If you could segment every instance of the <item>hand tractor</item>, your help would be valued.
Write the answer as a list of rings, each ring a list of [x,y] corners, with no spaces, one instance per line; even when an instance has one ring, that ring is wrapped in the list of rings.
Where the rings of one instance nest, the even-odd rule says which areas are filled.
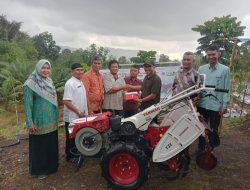
[[[209,128],[205,122],[193,106],[192,97],[200,93],[214,94],[215,88],[205,87],[205,75],[203,85],[190,87],[184,91],[169,98],[165,98],[160,102],[128,118],[122,118],[119,116],[113,116],[111,112],[100,113],[86,116],[86,117],[74,120],[69,127],[70,138],[74,138],[76,146],[81,155],[91,157],[101,154],[101,167],[103,176],[111,186],[117,189],[138,189],[147,179],[150,166],[150,162],[155,162],[161,168],[167,171],[166,174],[168,179],[176,179],[180,177],[184,177],[187,173],[190,160],[188,152],[188,147],[201,135],[206,136],[209,132]],[[213,154],[208,142],[206,151],[197,157],[197,163],[202,169],[210,170],[216,166],[217,160]]]

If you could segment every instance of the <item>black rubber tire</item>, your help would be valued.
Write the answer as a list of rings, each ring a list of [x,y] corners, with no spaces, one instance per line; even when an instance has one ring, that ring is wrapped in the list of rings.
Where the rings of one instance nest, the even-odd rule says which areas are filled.
[[[217,165],[217,158],[213,155],[215,154],[210,153],[212,154],[206,154],[208,153],[204,152],[200,154],[196,157],[196,163],[200,168],[208,171],[214,169]]]
[[[148,158],[142,150],[138,149],[136,145],[134,144],[126,144],[123,142],[119,142],[119,143],[112,145],[103,156],[101,162],[102,174],[103,176],[113,188],[121,190],[128,190],[126,189],[132,190],[137,189],[144,184],[144,182],[148,179],[149,165],[149,160]],[[139,169],[139,174],[136,180],[129,184],[123,184],[118,182],[114,180],[110,173],[110,169],[109,168],[113,166],[111,165],[110,164],[111,160],[121,154],[126,154],[132,157],[137,162]]]
[[[189,169],[189,165],[191,161],[191,159],[189,155],[182,154],[184,155],[179,155],[181,160],[180,161],[179,165],[180,169],[181,170],[177,172],[175,171],[170,170],[166,162],[163,162],[157,163],[157,166],[161,169],[166,171],[166,174],[164,176],[170,181],[176,180],[181,177],[184,177],[189,173],[185,172]]]
[[[167,172],[165,173],[164,171],[164,178],[165,176],[167,180],[172,181],[178,179],[180,176],[180,172],[173,171],[168,168],[170,167],[168,167],[166,162],[159,162],[161,163],[157,163],[158,168],[162,169],[163,170]]]
[[[184,174],[183,172],[181,177],[185,177],[189,172],[188,173],[189,169],[189,166],[191,162],[191,157],[188,155],[184,154],[183,157],[184,155],[182,165]]]

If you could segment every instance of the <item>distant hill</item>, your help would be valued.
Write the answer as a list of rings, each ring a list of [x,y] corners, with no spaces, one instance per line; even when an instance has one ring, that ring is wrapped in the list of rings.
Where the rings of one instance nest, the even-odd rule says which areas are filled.
[[[106,47],[109,51],[109,52],[108,56],[112,56],[111,55],[117,58],[117,59],[122,56],[124,56],[129,59],[129,58],[134,57],[136,57],[139,50],[135,50],[127,49],[116,48]],[[68,49],[72,51],[74,51],[80,48],[75,48],[67,46],[60,46],[61,48],[61,50]],[[157,61],[159,59],[159,55],[157,53],[156,57]]]
[[[136,57],[139,50],[132,50],[126,49],[114,48],[106,47],[108,48],[110,52],[109,51],[109,55],[113,55],[114,56],[118,59],[119,57],[124,56],[128,58],[135,57]]]
[[[61,46],[59,45],[61,49],[61,51],[65,49],[70,49],[68,50],[74,51],[80,48],[75,48],[67,46]]]

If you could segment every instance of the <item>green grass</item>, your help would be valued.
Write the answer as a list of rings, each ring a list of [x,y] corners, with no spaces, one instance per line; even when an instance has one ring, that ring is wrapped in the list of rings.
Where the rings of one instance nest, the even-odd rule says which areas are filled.
[[[27,134],[27,132],[25,128],[25,118],[24,113],[20,113],[18,114],[19,120],[17,124],[17,118],[15,113],[13,112],[6,111],[2,108],[0,106],[0,136],[7,139],[11,139],[20,134]]]
[[[235,118],[223,118],[223,128],[225,129],[237,126],[238,125],[246,120],[246,118],[244,115],[243,117]]]
[[[6,111],[1,105],[0,107],[0,137],[7,139],[13,139],[17,135],[27,134],[25,119],[25,114],[23,111],[19,113],[18,114],[18,125],[17,123],[17,119],[16,115],[14,111]],[[64,127],[60,127],[62,128],[59,128],[59,138],[64,137],[65,135],[65,131]],[[60,109],[60,112],[62,112],[62,109]],[[61,118],[63,114],[60,114]]]

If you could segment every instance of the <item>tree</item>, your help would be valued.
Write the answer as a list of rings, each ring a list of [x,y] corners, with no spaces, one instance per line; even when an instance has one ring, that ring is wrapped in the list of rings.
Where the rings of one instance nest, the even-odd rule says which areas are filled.
[[[38,55],[37,52],[31,43],[18,43],[14,41],[12,42],[1,40],[0,41],[0,61],[9,62],[9,63],[14,62],[17,64],[19,63],[34,62],[36,61]]]
[[[62,54],[68,55],[71,54],[71,50],[69,49],[63,49],[61,53]]]
[[[14,74],[17,74],[16,70],[13,68],[16,68],[13,63],[11,64],[1,63],[1,67],[0,77],[1,81],[0,90],[0,101],[4,102],[5,108],[7,110],[8,110],[10,103],[14,103],[16,106],[16,103],[22,98],[20,98],[23,92],[22,90],[23,82],[23,81],[18,80],[18,77]],[[23,74],[18,71],[19,72],[19,76]]]
[[[215,17],[211,20],[210,21],[206,21],[203,25],[196,25],[198,26],[192,28],[192,30],[200,33],[202,37],[198,39],[199,45],[196,52],[200,53],[205,50],[211,45],[215,45],[224,50],[221,57],[222,57],[226,58],[220,62],[224,63],[228,61],[232,52],[233,46],[234,41],[236,37],[243,36],[244,32],[245,26],[241,26],[241,22],[237,21],[237,17],[231,17],[231,15],[226,15],[228,16],[219,17]]]
[[[139,57],[131,57],[130,60],[132,63],[142,63],[141,58]]]
[[[56,43],[53,39],[53,35],[47,32],[43,32],[33,37],[34,45],[38,53],[39,59],[43,58],[46,59],[50,59],[54,61],[58,58],[59,54],[61,48],[60,47],[56,45]]]
[[[237,17],[231,17],[231,15],[226,15],[228,16],[219,17],[215,17],[211,20],[210,21],[206,21],[203,25],[196,25],[198,26],[192,28],[192,30],[200,33],[202,37],[198,39],[198,41],[200,45],[197,49],[199,51],[205,51],[210,44],[216,45],[226,50],[227,51],[231,52],[232,48],[232,43],[226,39],[233,38],[235,38],[244,35],[244,29],[246,28],[245,26],[241,26],[241,21],[237,21]]]
[[[107,58],[107,54],[108,56],[109,50],[107,48],[101,47],[97,47],[96,44],[91,44],[89,47],[84,50],[82,56],[83,58],[83,62],[89,64],[90,66],[91,62],[91,59],[95,56],[97,56],[101,58],[104,64],[106,64]]]
[[[139,50],[139,52],[137,54],[138,57],[140,57],[142,63],[143,63],[148,60],[154,59],[155,61],[156,57],[156,53],[158,52],[154,51],[149,51]]]
[[[156,53],[158,52],[154,51],[149,51],[139,50],[138,54],[137,52],[137,57],[133,57],[129,60],[131,60],[131,62],[136,63],[144,63],[146,61],[151,60],[153,60],[151,59],[156,60]]]
[[[238,50],[237,57],[238,62],[242,64],[236,64],[236,68],[235,68],[236,70],[241,69],[245,69],[250,68],[250,41],[243,43],[239,48]]]
[[[125,56],[121,56],[120,58],[119,56],[118,62],[121,64],[129,64],[130,63],[128,59],[127,61],[127,58]]]
[[[6,17],[6,16],[1,15],[0,18],[0,40],[4,40],[9,41],[14,40],[17,35],[21,33],[20,30],[22,22],[21,24],[21,22],[17,22],[15,21],[9,22]]]
[[[159,62],[167,62],[172,61],[168,58],[170,57],[164,54],[160,54]]]

